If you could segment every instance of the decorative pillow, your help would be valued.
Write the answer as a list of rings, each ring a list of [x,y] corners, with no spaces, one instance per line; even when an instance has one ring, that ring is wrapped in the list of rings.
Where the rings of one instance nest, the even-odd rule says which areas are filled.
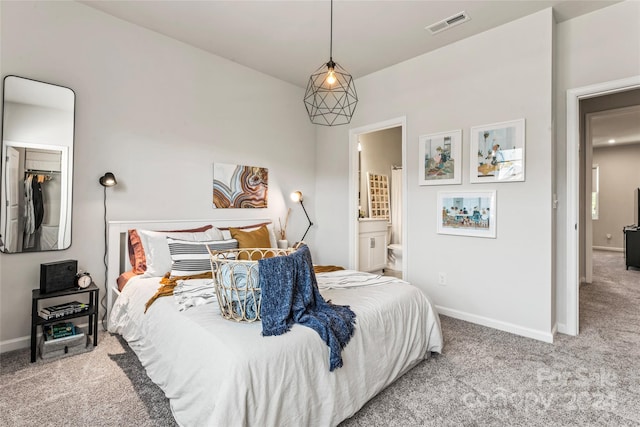
[[[211,266],[210,255],[207,247],[211,250],[226,250],[238,248],[238,241],[234,239],[219,241],[207,241],[201,242],[187,241],[168,237],[166,238],[172,261],[171,273],[171,277],[190,276],[211,272]]]
[[[221,240],[222,236],[219,230],[214,227],[203,232],[161,232],[145,230],[138,230],[144,250],[146,262],[146,270],[143,275],[146,277],[161,277],[166,273],[170,271],[172,266],[172,261],[167,242],[167,237],[190,241],[200,241],[198,242],[208,241]]]
[[[128,251],[133,274],[143,274],[146,270],[146,259],[141,239],[136,229],[128,230]],[[186,233],[203,232],[213,228],[215,228],[211,225],[206,225],[198,228],[179,230],[169,230],[165,232],[178,233],[184,232]],[[218,240],[222,240],[223,238],[221,232]]]
[[[265,224],[254,231],[245,231],[235,228],[230,228],[231,237],[237,240],[240,249],[247,248],[270,248],[271,246],[269,232]],[[251,260],[257,260],[261,258],[260,253],[251,254]],[[241,253],[237,259],[246,260],[249,258],[247,254]]]
[[[264,225],[252,231],[244,231],[237,228],[230,228],[229,230],[232,238],[237,240],[240,249],[247,248],[271,248],[269,234],[266,225]]]
[[[116,279],[117,286],[119,291],[122,291],[124,287],[131,278],[137,276],[137,274],[132,271],[128,271],[123,273]]]
[[[223,233],[224,239],[232,238],[230,231],[232,229],[248,232],[254,231],[266,226],[269,236],[269,245],[264,247],[277,248],[277,239],[273,224],[269,222],[264,222],[266,223],[261,223],[249,225],[234,227],[222,227],[218,229]]]

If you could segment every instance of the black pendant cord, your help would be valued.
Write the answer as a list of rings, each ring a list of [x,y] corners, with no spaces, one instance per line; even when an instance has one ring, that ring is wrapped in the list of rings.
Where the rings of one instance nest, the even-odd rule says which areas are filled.
[[[332,57],[332,43],[333,23],[333,0],[331,0],[331,5],[330,9],[331,13],[330,18],[330,60],[331,64],[333,62]]]
[[[103,200],[104,214],[103,218],[104,222],[104,251],[103,262],[105,269],[104,277],[105,291],[101,299],[101,305],[104,310],[101,323],[104,331],[108,330],[107,329],[106,325],[107,307],[105,301],[107,297],[107,292],[109,292],[107,280],[108,280],[107,271],[108,266],[107,263],[108,240],[107,229],[107,212],[106,195],[107,187],[103,186]]]

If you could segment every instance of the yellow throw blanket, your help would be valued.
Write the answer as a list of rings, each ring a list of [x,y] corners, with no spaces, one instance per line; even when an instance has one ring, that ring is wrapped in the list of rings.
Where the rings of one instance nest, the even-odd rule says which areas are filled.
[[[344,268],[340,266],[330,265],[322,266],[318,265],[314,265],[314,271],[316,274],[320,273],[324,273],[336,271],[344,270]]]

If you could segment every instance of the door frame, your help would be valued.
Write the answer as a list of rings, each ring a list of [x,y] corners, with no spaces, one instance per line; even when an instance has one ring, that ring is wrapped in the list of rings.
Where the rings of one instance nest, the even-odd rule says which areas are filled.
[[[402,116],[356,128],[349,129],[349,207],[348,212],[349,218],[348,222],[349,250],[349,269],[358,269],[359,252],[358,235],[358,198],[356,188],[358,181],[358,149],[359,135],[401,126],[402,150],[402,193],[403,191],[402,200],[402,239],[403,243],[402,270],[402,275],[403,279],[407,277],[407,220],[408,216],[407,207],[407,190],[406,151],[406,116]]]
[[[581,165],[579,161],[580,149],[580,109],[579,105],[581,100],[635,89],[640,87],[640,75],[628,78],[601,83],[567,90],[566,153],[567,210],[566,219],[566,274],[565,278],[566,304],[566,321],[564,327],[559,327],[559,332],[574,336],[579,334],[579,286],[580,282],[579,271],[579,250],[581,242],[579,236],[579,230],[581,223],[579,208],[579,174]]]

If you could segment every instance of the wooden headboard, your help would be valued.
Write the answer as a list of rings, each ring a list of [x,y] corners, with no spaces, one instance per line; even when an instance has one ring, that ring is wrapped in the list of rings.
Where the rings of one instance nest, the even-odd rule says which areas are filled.
[[[217,228],[242,227],[265,223],[271,223],[271,219],[257,218],[249,219],[228,219],[178,220],[158,220],[136,221],[108,221],[107,256],[107,282],[105,288],[107,295],[107,323],[112,306],[119,293],[117,285],[117,279],[121,273],[131,270],[131,266],[128,254],[127,242],[128,230],[133,229],[156,230],[172,230],[189,229],[211,224]]]

